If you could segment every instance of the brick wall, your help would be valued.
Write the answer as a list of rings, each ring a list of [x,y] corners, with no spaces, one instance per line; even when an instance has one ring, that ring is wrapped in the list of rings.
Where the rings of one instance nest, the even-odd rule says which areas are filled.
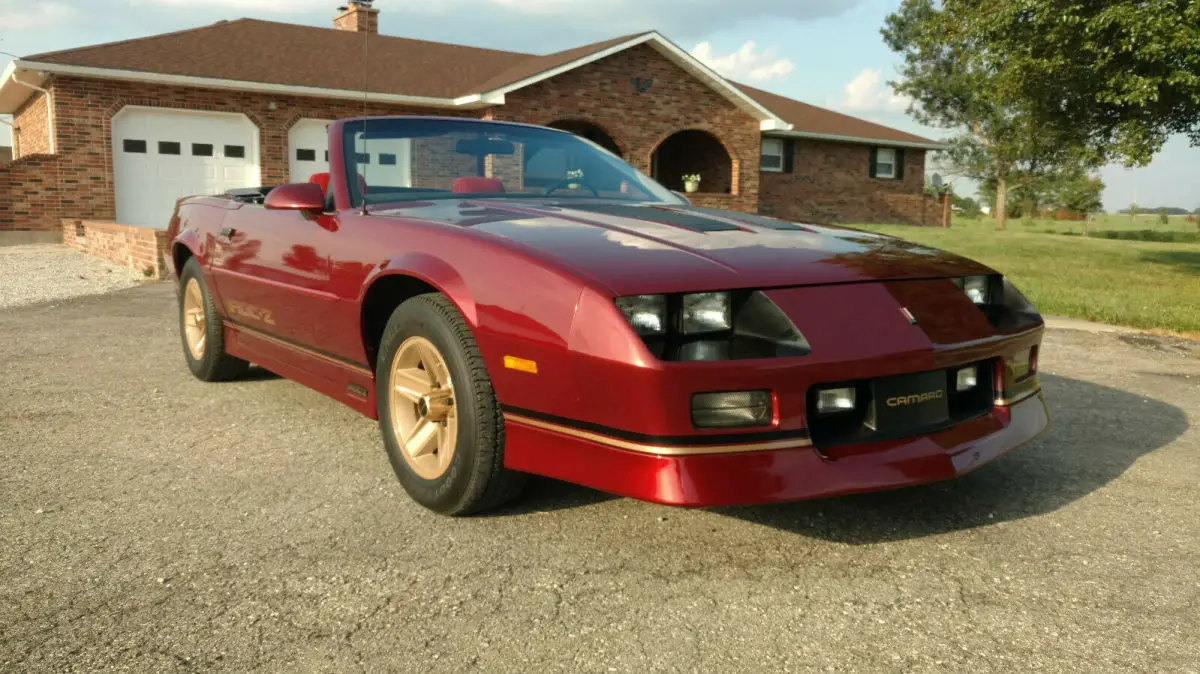
[[[718,138],[732,157],[729,206],[749,212],[757,211],[759,198],[759,157],[761,149],[759,122],[647,45],[641,45],[506,95],[506,104],[489,110],[490,118],[546,125],[563,120],[590,122],[600,128],[615,141],[623,157],[645,173],[650,174],[652,154],[661,143],[676,132],[687,129],[704,130]],[[653,80],[649,89],[639,94],[631,81],[632,77]]]
[[[48,129],[48,100],[45,94],[37,93],[15,112],[13,119],[14,158],[40,154],[50,154],[51,150]]]
[[[265,184],[282,184],[288,180],[288,131],[298,121],[305,118],[332,119],[369,115],[430,114],[431,110],[397,106],[371,104],[364,108],[361,102],[279,96],[275,95],[63,77],[54,80],[59,150],[64,188],[70,196],[64,196],[61,217],[111,219],[115,216],[112,174],[111,119],[122,108],[131,105],[247,114],[260,130],[261,181]],[[456,114],[451,111],[440,111],[436,114]],[[276,110],[269,109],[274,102]]]
[[[760,195],[761,213],[785,219],[825,223],[887,223],[925,225],[941,225],[942,207],[936,198],[924,196],[925,151],[911,148],[904,151],[904,180],[873,179],[869,177],[870,146],[800,139],[795,142],[794,169],[792,173],[762,172]]]
[[[136,270],[151,278],[166,278],[168,271],[165,265],[166,231],[111,223],[72,219],[63,219],[60,224],[65,244],[77,250]]]
[[[52,231],[57,229],[59,204],[58,157],[49,155],[29,155],[0,167],[0,231]]]

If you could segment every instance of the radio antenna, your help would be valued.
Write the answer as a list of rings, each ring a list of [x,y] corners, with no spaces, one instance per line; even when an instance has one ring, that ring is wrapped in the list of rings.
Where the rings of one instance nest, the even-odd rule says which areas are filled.
[[[363,80],[363,130],[362,134],[364,155],[366,159],[366,165],[363,169],[364,178],[359,183],[362,198],[361,215],[368,215],[367,202],[367,189],[369,173],[370,159],[368,144],[368,127],[367,123],[369,91],[368,87],[369,59],[369,37],[371,33],[369,30],[363,30],[363,66],[362,70]],[[361,9],[370,9],[371,0],[351,0],[351,5],[357,6]],[[356,156],[356,168],[360,157]]]

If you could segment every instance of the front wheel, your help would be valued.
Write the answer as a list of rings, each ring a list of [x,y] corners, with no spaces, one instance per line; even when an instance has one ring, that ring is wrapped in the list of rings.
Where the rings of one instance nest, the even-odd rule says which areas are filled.
[[[407,300],[394,311],[385,329],[380,347],[376,375],[377,410],[382,437],[392,466],[405,491],[422,506],[446,515],[466,515],[493,508],[517,496],[526,479],[524,475],[504,468],[504,421],[477,345],[464,318],[444,296],[429,293]]]

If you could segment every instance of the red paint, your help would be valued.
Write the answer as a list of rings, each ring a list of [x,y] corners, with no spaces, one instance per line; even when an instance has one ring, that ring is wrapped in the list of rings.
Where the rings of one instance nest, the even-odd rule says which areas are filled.
[[[372,285],[396,273],[418,279],[449,297],[470,325],[501,404],[639,434],[699,436],[736,433],[753,442],[758,431],[694,430],[689,403],[694,392],[768,389],[775,400],[774,430],[804,430],[806,391],[817,384],[913,373],[1001,357],[1001,397],[1037,390],[1036,378],[1017,384],[1008,361],[1041,342],[1042,326],[1000,335],[949,278],[992,271],[970,260],[888,237],[812,224],[791,232],[771,229],[769,221],[739,214],[722,214],[740,228],[736,231],[696,232],[644,218],[600,214],[537,200],[453,198],[375,207],[366,216],[350,206],[339,121],[330,130],[330,175],[335,211],[271,210],[210,196],[183,201],[169,229],[169,239],[197,256],[221,313],[254,331],[227,329],[228,349],[374,417],[374,387],[363,329],[363,303]],[[509,423],[505,462],[515,469],[554,476],[649,500],[693,505],[781,500],[896,486],[945,478],[984,462],[1032,437],[1047,424],[1040,398],[1019,404],[1010,420],[1006,408],[945,431],[892,443],[840,448],[824,458],[811,448],[771,452],[668,458],[635,454]],[[612,299],[623,294],[761,288],[807,337],[813,353],[797,358],[688,363],[658,361],[627,325]],[[297,208],[311,206],[316,184],[277,187],[267,198]],[[502,367],[505,354],[538,362],[537,376]],[[234,302],[267,311],[271,321],[230,312]],[[350,385],[369,391],[365,399],[347,393]],[[902,307],[919,319],[911,325]]]
[[[506,464],[515,469],[537,473],[629,497],[678,506],[725,506],[794,501],[916,485],[954,478],[988,463],[1021,444],[1034,438],[1047,427],[1050,419],[1040,395],[1018,404],[1010,411],[1001,407],[990,415],[938,433],[903,440],[862,446],[861,451],[833,461],[811,447],[763,452],[672,457],[658,457],[615,449],[510,422],[507,426]]]

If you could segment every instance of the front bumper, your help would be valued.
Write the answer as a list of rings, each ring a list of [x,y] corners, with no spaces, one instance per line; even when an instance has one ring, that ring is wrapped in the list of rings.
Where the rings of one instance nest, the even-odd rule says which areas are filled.
[[[950,479],[980,467],[1037,436],[1049,426],[1049,415],[1040,389],[997,405],[990,413],[938,432],[896,440],[838,448],[837,459],[824,455],[805,440],[777,440],[780,446],[756,451],[720,451],[674,455],[625,449],[600,433],[566,429],[516,413],[505,413],[507,440],[505,464],[510,469],[543,475],[646,501],[683,506],[721,506],[784,502],[903,487]]]

